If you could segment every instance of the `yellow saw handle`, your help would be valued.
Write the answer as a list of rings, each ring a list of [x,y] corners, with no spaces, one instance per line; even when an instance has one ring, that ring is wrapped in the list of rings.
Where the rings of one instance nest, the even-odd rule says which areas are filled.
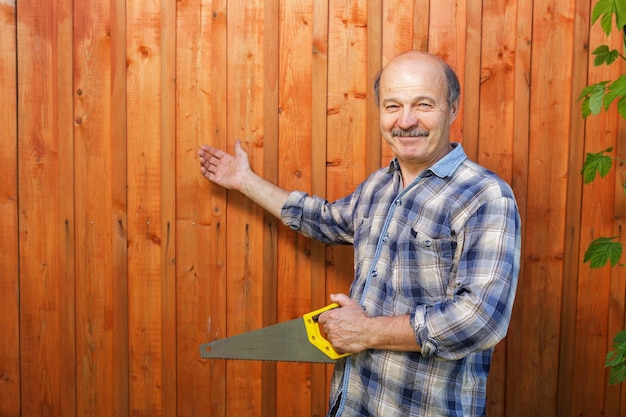
[[[325,339],[320,330],[318,320],[319,315],[328,310],[340,307],[339,303],[333,303],[322,308],[309,313],[304,314],[303,317],[309,341],[312,344],[318,349],[332,359],[338,359],[350,355],[350,353],[345,353],[341,354],[336,351],[328,340]]]

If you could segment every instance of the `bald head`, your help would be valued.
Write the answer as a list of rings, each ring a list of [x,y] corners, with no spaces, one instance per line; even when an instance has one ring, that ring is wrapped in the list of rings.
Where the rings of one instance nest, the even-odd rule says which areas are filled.
[[[397,56],[393,58],[377,76],[374,83],[374,96],[376,105],[380,106],[380,82],[382,77],[385,76],[385,72],[410,71],[423,71],[427,69],[434,70],[435,73],[439,72],[444,79],[447,89],[447,102],[450,107],[458,102],[460,95],[460,84],[458,78],[453,70],[446,62],[436,55],[422,51],[409,51]]]

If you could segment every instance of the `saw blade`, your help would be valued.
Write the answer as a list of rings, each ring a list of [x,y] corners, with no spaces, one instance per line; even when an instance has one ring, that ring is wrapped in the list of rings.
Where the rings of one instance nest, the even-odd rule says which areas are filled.
[[[200,345],[200,351],[202,358],[274,361],[320,363],[333,363],[337,362],[326,355],[309,342],[303,318],[293,320],[252,331]]]

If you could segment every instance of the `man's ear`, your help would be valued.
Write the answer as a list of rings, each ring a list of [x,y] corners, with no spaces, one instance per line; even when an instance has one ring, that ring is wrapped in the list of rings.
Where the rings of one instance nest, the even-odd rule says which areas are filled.
[[[458,114],[459,106],[459,101],[457,101],[451,106],[450,119],[450,124],[455,120]]]

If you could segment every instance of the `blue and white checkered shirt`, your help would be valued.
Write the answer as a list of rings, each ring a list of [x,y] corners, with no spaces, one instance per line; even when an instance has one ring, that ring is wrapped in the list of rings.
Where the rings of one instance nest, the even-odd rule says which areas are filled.
[[[355,277],[349,295],[361,304],[370,316],[409,315],[421,352],[402,352],[371,350],[349,356],[336,365],[332,383],[329,415],[356,417],[361,416],[398,417],[403,416],[485,416],[486,382],[494,346],[505,336],[510,320],[520,264],[521,231],[519,215],[512,189],[493,173],[468,159],[461,145],[453,144],[454,149],[403,190],[399,165],[395,159],[389,167],[376,171],[350,195],[333,203],[297,191],[291,193],[282,210],[282,219],[285,224],[306,235],[329,244],[354,244]]]

